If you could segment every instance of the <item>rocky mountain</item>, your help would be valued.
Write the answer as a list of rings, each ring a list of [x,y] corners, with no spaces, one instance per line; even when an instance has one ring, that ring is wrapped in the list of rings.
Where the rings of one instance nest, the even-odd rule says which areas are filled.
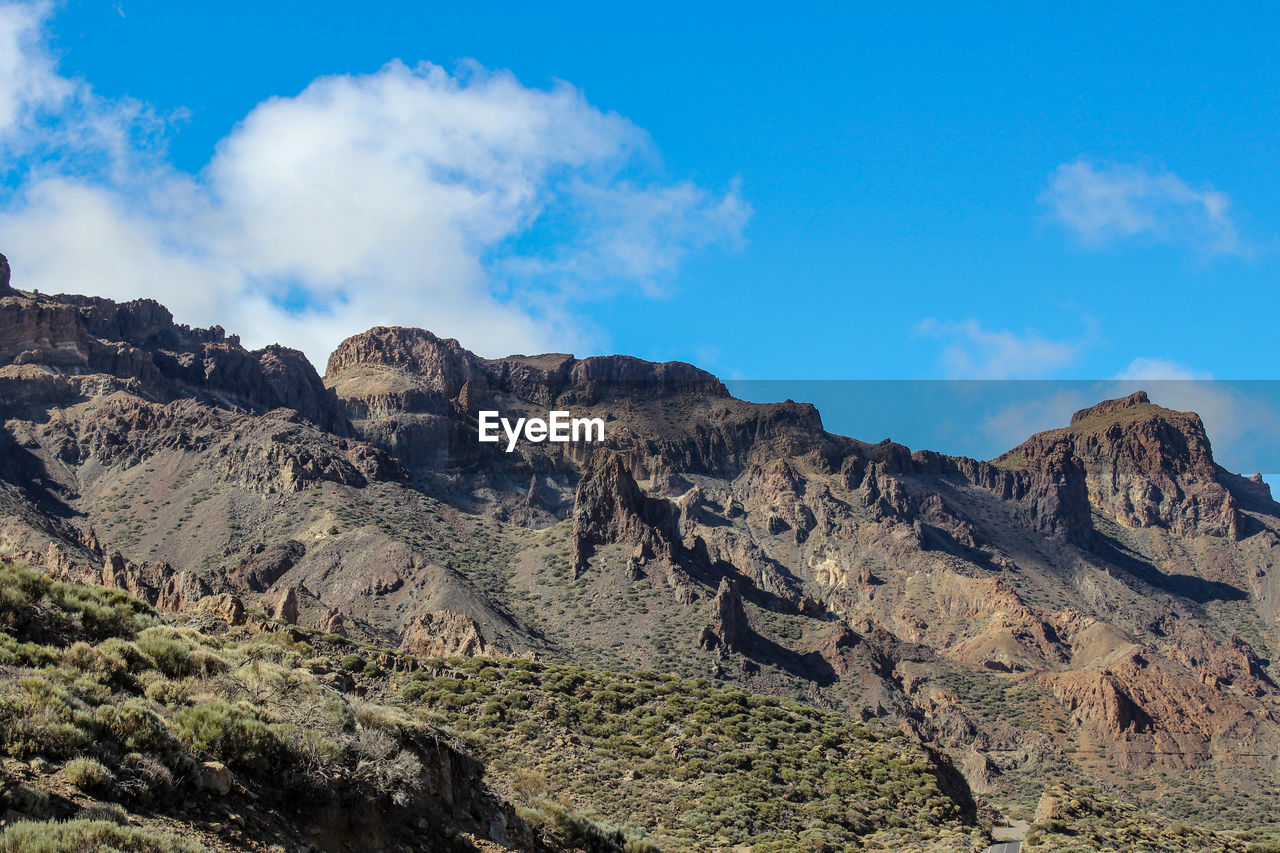
[[[1159,407],[1141,393],[1095,405],[989,462],[828,434],[815,408],[802,403],[753,404],[733,398],[714,376],[686,364],[554,354],[485,359],[421,329],[377,328],[342,342],[321,378],[298,352],[277,347],[248,352],[221,329],[190,330],[155,303],[21,293],[6,286],[0,301],[0,555],[24,560],[59,578],[122,587],[166,612],[224,607],[415,654],[499,656],[715,679],[864,720],[885,720],[962,772],[968,788],[993,807],[1030,813],[1046,785],[1085,780],[1164,815],[1211,825],[1266,822],[1279,813],[1280,689],[1274,682],[1280,513],[1265,484],[1218,467],[1199,417]],[[604,443],[478,443],[478,411],[541,417],[554,408],[606,422]]]

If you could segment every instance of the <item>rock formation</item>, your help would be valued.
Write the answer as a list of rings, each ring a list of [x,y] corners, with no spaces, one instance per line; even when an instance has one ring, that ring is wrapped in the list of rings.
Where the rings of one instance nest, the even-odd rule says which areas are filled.
[[[258,613],[420,654],[527,654],[625,669],[683,667],[868,717],[881,717],[944,750],[981,785],[1002,795],[1031,796],[1054,758],[1081,775],[1096,772],[1071,751],[1080,745],[1107,752],[1126,773],[1146,765],[1211,767],[1246,796],[1266,796],[1265,769],[1236,757],[1241,740],[1264,752],[1280,742],[1280,695],[1271,664],[1280,652],[1280,511],[1264,484],[1220,469],[1198,416],[1162,409],[1141,393],[1082,410],[1064,427],[1037,435],[995,460],[979,461],[829,434],[813,406],[790,401],[759,405],[734,399],[714,377],[689,365],[552,354],[486,360],[424,330],[380,327],[342,342],[322,380],[298,352],[274,346],[250,353],[223,330],[182,327],[157,302],[29,295],[0,289],[0,551],[63,577],[124,588],[166,610],[213,610],[241,620]],[[513,454],[474,441],[478,409],[529,414],[560,406],[608,421],[605,445],[521,444]],[[1018,726],[990,712],[993,704],[1017,711]]]

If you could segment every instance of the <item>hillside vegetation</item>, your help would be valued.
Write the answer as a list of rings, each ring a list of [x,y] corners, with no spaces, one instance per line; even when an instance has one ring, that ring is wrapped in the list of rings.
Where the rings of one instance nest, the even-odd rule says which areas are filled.
[[[522,659],[419,659],[251,617],[241,626],[209,613],[165,617],[123,591],[59,582],[12,564],[0,563],[0,763],[8,824],[0,835],[0,850],[187,851],[205,849],[440,849],[715,850],[751,843],[753,850],[975,850],[984,847],[965,789],[919,745],[894,732],[878,731],[844,717],[708,681],[647,673],[617,674]]]

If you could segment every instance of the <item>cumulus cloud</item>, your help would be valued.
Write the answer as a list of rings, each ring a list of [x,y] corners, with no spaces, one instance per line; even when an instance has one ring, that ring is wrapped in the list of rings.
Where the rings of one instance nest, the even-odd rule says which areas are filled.
[[[255,107],[218,145],[209,163],[196,175],[174,169],[163,156],[164,120],[139,103],[101,100],[86,83],[60,78],[38,33],[44,6],[16,6],[0,22],[0,48],[15,44],[18,58],[1,58],[0,141],[30,146],[21,182],[0,204],[0,245],[11,258],[17,287],[160,299],[185,323],[222,323],[254,346],[278,340],[303,349],[319,367],[338,339],[376,324],[422,325],[488,354],[592,346],[592,332],[574,312],[573,302],[630,287],[657,291],[689,252],[740,241],[750,209],[735,185],[718,192],[653,176],[656,154],[646,133],[626,119],[593,106],[572,85],[526,88],[511,74],[467,64],[453,74],[435,65],[392,62],[374,74],[322,77],[295,96],[271,98]]]
[[[973,319],[962,321],[945,321],[929,318],[919,323],[917,330],[920,334],[942,340],[944,344],[939,360],[942,371],[949,378],[972,379],[1022,379],[1046,376],[1075,363],[1088,338],[1075,341],[1054,340],[1032,330],[1019,334],[1006,329],[988,329]]]
[[[1040,199],[1052,217],[1088,247],[1102,247],[1122,240],[1138,238],[1187,248],[1206,254],[1243,255],[1247,253],[1237,227],[1229,213],[1229,195],[1208,186],[1195,188],[1173,172],[1153,172],[1133,165],[1121,164],[1099,165],[1084,158],[1057,167]]]

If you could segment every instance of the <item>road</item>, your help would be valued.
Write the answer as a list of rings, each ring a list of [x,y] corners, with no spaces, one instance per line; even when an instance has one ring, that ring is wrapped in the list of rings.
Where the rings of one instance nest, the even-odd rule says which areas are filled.
[[[992,828],[992,836],[994,843],[987,849],[986,853],[1021,853],[1022,841],[1025,837],[1029,828],[1029,823],[1025,820],[1011,820],[1007,826],[997,826]]]

